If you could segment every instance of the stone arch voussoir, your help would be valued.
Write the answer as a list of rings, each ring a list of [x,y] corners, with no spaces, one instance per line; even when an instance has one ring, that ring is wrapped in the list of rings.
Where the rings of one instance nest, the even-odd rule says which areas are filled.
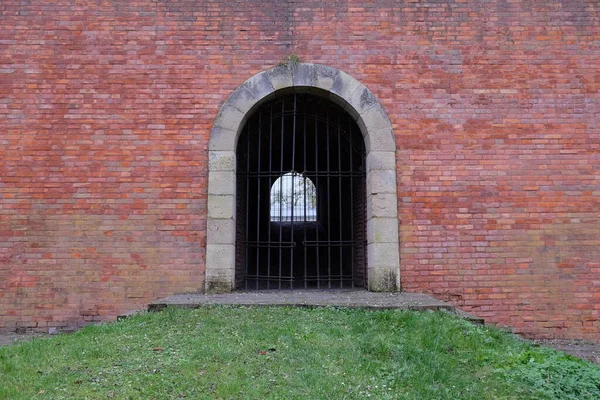
[[[314,91],[343,107],[356,121],[363,134],[367,155],[367,264],[369,290],[380,291],[396,291],[400,289],[399,250],[395,140],[391,124],[387,114],[371,91],[357,80],[342,71],[327,66],[308,63],[298,63],[278,66],[256,74],[234,90],[222,106],[214,122],[209,141],[209,169],[205,292],[227,292],[233,290],[235,267],[235,212],[236,202],[235,155],[238,136],[247,119],[259,105],[281,92],[291,90]]]

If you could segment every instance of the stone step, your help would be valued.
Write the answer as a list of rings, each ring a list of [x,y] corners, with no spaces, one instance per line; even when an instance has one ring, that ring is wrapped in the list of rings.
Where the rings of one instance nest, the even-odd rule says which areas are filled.
[[[421,293],[390,293],[372,292],[364,290],[280,290],[265,291],[235,292],[220,294],[206,294],[192,293],[175,295],[158,300],[148,305],[148,311],[159,311],[167,307],[182,308],[195,308],[213,305],[270,306],[321,307],[341,307],[377,310],[394,309],[424,311],[430,310],[437,311],[444,310],[476,323],[483,323],[483,319],[474,316],[458,309],[452,305]]]

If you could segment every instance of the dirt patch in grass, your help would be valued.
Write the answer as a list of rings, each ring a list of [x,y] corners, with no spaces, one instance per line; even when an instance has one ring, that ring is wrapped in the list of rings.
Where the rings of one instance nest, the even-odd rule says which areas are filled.
[[[28,332],[20,334],[16,333],[0,333],[0,346],[8,345],[13,344],[20,341],[26,341],[35,338],[51,336],[47,334],[35,332]]]
[[[538,340],[534,341],[537,345],[551,347],[557,350],[565,352],[569,354],[595,363],[600,365],[600,343],[594,343],[586,341],[574,340],[566,340],[553,339],[549,340]]]

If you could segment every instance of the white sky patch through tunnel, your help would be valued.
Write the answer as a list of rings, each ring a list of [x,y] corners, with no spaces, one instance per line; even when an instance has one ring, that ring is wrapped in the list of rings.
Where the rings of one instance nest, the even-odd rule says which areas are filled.
[[[317,217],[317,197],[316,188],[313,182],[309,178],[295,172],[289,172],[277,179],[272,185],[270,195],[270,222],[307,222],[316,221]]]

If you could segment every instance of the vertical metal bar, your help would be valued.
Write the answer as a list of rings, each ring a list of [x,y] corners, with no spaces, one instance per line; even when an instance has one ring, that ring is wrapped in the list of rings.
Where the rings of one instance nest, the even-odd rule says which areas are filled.
[[[302,172],[303,180],[303,187],[304,191],[303,195],[304,215],[302,220],[303,222],[303,229],[304,243],[306,242],[307,238],[307,220],[306,216],[307,212],[307,207],[306,203],[307,199],[306,187],[306,183],[307,175],[306,177],[307,148],[306,127],[307,129],[306,106],[304,103],[303,128],[303,174]],[[304,247],[304,288],[307,289],[307,248],[305,244]]]
[[[364,152],[364,148],[361,147],[360,160],[360,169],[361,173],[360,180],[360,189],[361,203],[360,201],[361,209],[360,209],[362,220],[362,232],[361,230],[362,239],[360,244],[362,248],[363,258],[363,263],[361,267],[363,271],[363,285],[366,286],[368,278],[366,267],[367,263],[367,257],[368,257],[366,245],[366,228],[367,224],[366,207],[365,203],[366,201],[366,180],[365,176],[366,172],[366,160]]]
[[[353,189],[354,175],[353,152],[352,143],[354,139],[352,129],[352,124],[353,122],[349,117],[348,122],[348,130],[350,139],[348,143],[349,156],[351,176],[350,177],[350,202],[352,213],[350,220],[350,224],[351,240],[353,241],[351,247],[351,260],[352,282],[352,289],[355,285],[355,249],[355,245],[354,241],[356,236],[354,229],[354,220],[357,211],[354,202],[354,187]]]
[[[342,178],[341,174],[342,169],[341,162],[341,131],[340,118],[338,113],[337,121],[338,131],[338,149],[338,173],[340,173],[338,177],[338,195],[339,203],[338,207],[339,211],[339,242],[343,241],[343,231],[342,226],[343,222],[342,217]],[[340,243],[339,248],[339,256],[340,282],[340,288],[344,287],[343,286],[343,247]]]
[[[261,222],[260,218],[261,212],[261,180],[263,179],[260,174],[257,174],[257,211],[256,234],[256,241],[260,243],[260,228]],[[258,119],[258,152],[257,169],[257,173],[261,173],[261,159],[262,137],[262,109],[260,109]],[[257,275],[261,276],[260,269],[260,255],[261,247],[257,245],[256,252],[256,263]],[[258,283],[259,279],[256,279],[256,289],[258,289]]]
[[[250,120],[247,125],[246,140],[247,147],[246,150],[246,160],[247,158],[246,167],[246,183],[245,190],[246,198],[245,217],[246,222],[245,231],[245,241],[248,242],[249,240],[249,182],[250,158]],[[245,261],[244,259],[246,275],[250,274],[249,273],[249,253],[248,249],[249,245],[247,242],[245,245]],[[246,291],[248,288],[248,280],[246,277],[245,281],[245,285]]]
[[[273,106],[271,103],[270,107],[269,130],[269,174],[268,179],[269,185],[269,205],[268,228],[268,234],[267,239],[270,244],[271,241],[271,206],[272,208],[271,199],[272,184],[271,180],[272,164],[273,126]],[[271,279],[270,281],[271,269],[271,254],[272,248],[267,246],[267,289],[270,289]]]
[[[292,141],[292,169],[292,177],[291,200],[292,205],[291,210],[291,238],[294,242],[294,214],[295,200],[294,191],[296,174],[295,169],[295,153],[296,145],[295,147],[296,127],[296,113],[297,111],[296,106],[297,96],[294,92],[293,112]],[[294,248],[293,245],[290,249],[290,274],[291,280],[290,285],[290,289],[293,289],[294,277]]]
[[[315,153],[314,155],[315,159],[316,183],[317,197],[317,217],[316,238],[316,242],[319,243],[319,230],[321,222],[322,213],[319,212],[319,196],[322,197],[322,193],[319,193],[320,189],[319,182],[319,161],[318,142],[319,138],[318,133],[318,120],[314,112],[313,113],[315,126],[314,129],[315,147],[314,145]],[[316,270],[317,288],[320,289],[321,287],[320,272],[320,247],[315,245],[316,259]]]
[[[329,111],[327,111],[326,120],[327,125],[326,128],[326,156],[327,186],[327,220],[328,218],[327,227],[327,238],[328,242],[327,246],[328,258],[328,278],[327,276],[328,284],[328,288],[331,289],[331,203],[330,199],[331,193],[331,187],[330,183],[331,179],[330,172],[330,118]]]
[[[281,122],[281,132],[280,155],[280,168],[281,176],[279,177],[280,181],[280,191],[279,193],[280,197],[279,201],[280,205],[279,222],[279,242],[282,243],[282,229],[283,225],[282,220],[283,204],[283,171],[284,149],[284,127],[285,99],[286,98],[282,99]],[[279,267],[278,265],[279,272],[278,285],[278,289],[281,290],[282,272],[282,249],[279,245]]]

